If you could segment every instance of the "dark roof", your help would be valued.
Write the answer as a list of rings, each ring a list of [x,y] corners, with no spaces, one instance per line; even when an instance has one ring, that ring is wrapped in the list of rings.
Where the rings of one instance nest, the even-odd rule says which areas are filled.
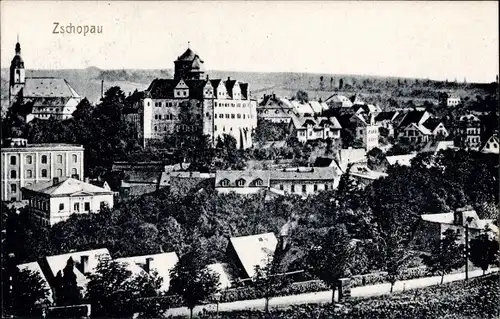
[[[443,122],[436,118],[428,118],[423,125],[427,128],[432,131],[440,124]]]
[[[236,82],[235,80],[228,80],[224,82],[226,83],[225,84],[228,95],[231,97],[233,96],[233,89]]]
[[[384,111],[386,112],[381,112],[375,117],[375,121],[379,122],[377,121],[391,120],[393,119],[397,112],[393,111]]]
[[[404,127],[412,123],[418,123],[423,116],[425,112],[426,111],[409,111],[403,119],[399,125],[399,126]]]
[[[317,157],[315,161],[313,166],[316,167],[329,167],[334,160],[335,159],[322,157]]]
[[[247,99],[249,96],[248,87],[248,83],[240,83],[240,87],[242,96],[242,98]]]
[[[177,61],[192,61],[196,58],[200,59],[201,64],[202,63],[205,62],[201,60],[198,54],[197,54],[192,50],[189,47],[182,55],[178,57]]]
[[[180,80],[172,79],[155,79],[144,93],[154,99],[173,99],[175,87],[176,87]],[[221,81],[220,79],[208,80],[197,80],[193,79],[184,81],[189,88],[189,98],[200,99],[203,97],[203,89],[209,81],[214,89],[215,96],[217,96],[217,88]],[[236,82],[235,80],[229,80],[224,82],[228,91],[228,93],[232,98],[232,91]],[[239,83],[242,95],[242,98],[246,99],[248,95],[248,83]]]
[[[190,98],[201,99],[203,98],[203,89],[207,83],[209,81],[205,80],[187,80],[184,82],[188,85]]]
[[[150,85],[147,90],[147,91],[151,92],[150,93],[151,98],[155,99],[162,98],[174,98],[174,90],[179,80],[169,79],[155,79]]]

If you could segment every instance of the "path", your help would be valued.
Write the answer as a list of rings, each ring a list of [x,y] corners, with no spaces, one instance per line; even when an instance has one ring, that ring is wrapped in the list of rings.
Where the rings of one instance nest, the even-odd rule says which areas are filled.
[[[332,290],[324,291],[271,298],[269,304],[270,308],[287,307],[285,306],[313,303],[327,303],[331,302]],[[441,276],[433,276],[396,282],[393,290],[394,292],[431,286],[440,284]],[[250,309],[264,309],[265,304],[265,300],[263,299],[243,300],[219,304],[219,311],[249,310]],[[351,297],[365,297],[389,294],[390,290],[390,283],[380,284],[351,288]],[[167,309],[165,316],[171,315],[176,316],[189,316],[189,310],[185,307]],[[458,273],[445,275],[444,283],[456,281],[465,280],[465,273]],[[216,311],[216,304],[207,304],[209,305],[198,306],[194,308],[194,314],[197,314],[204,309],[211,311]],[[469,271],[469,278],[479,277],[483,274],[482,270]],[[499,268],[490,268],[486,273],[498,272]],[[339,298],[336,293],[336,299]]]

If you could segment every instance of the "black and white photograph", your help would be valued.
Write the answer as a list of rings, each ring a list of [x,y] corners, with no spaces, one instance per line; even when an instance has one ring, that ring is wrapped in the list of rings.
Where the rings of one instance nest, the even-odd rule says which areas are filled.
[[[491,1],[26,1],[0,1],[1,125],[1,284],[2,318],[247,319],[469,319],[500,318],[499,135],[499,2]]]

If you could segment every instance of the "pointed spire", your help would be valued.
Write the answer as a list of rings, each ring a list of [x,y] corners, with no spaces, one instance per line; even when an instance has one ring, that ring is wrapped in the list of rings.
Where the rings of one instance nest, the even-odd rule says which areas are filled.
[[[190,41],[188,41],[188,50],[190,47]]]
[[[21,49],[19,41],[19,34],[17,34],[17,42],[15,47],[15,51],[16,55],[19,55],[21,51]]]

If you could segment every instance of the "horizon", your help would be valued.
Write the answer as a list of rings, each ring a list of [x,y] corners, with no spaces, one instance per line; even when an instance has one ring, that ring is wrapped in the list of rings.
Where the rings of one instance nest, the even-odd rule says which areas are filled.
[[[497,2],[409,2],[363,2],[207,2],[63,2],[2,1],[1,60],[2,68],[7,68],[13,56],[18,33],[26,70],[65,70],[95,68],[102,70],[173,70],[173,60],[190,46],[204,60],[207,72],[287,73],[345,76],[422,79],[463,82],[465,77],[468,83],[494,83],[499,68]],[[102,35],[51,34],[54,21],[76,25],[103,25]],[[42,4],[49,12],[40,17],[32,7]],[[177,13],[165,19],[164,13],[169,11]]]

